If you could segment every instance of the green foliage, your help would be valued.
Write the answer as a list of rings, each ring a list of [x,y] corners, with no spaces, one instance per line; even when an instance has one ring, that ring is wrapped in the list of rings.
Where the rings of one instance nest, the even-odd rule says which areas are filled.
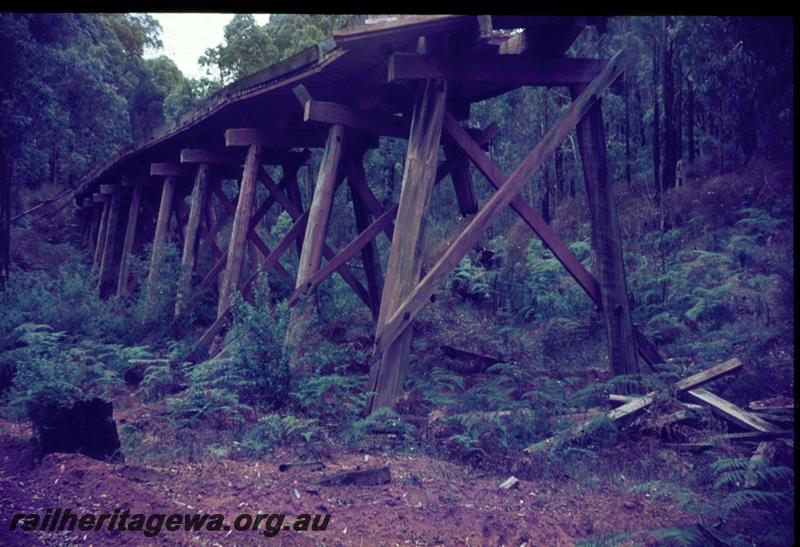
[[[246,412],[253,407],[269,411],[282,407],[289,401],[292,377],[289,369],[288,358],[284,353],[282,341],[283,326],[288,315],[288,308],[282,303],[277,310],[278,319],[260,310],[269,300],[268,288],[260,281],[254,288],[255,306],[244,301],[238,292],[232,301],[234,324],[227,336],[228,343],[234,346],[226,354],[194,365],[187,373],[189,386],[184,394],[168,399],[168,408],[176,427],[195,427],[200,426],[239,430],[244,423]],[[161,376],[165,372],[155,369],[152,387],[163,391]]]
[[[784,508],[791,503],[792,496],[791,487],[794,477],[794,470],[790,468],[781,466],[752,465],[749,459],[743,458],[730,458],[720,457],[711,464],[711,468],[716,477],[714,487],[721,490],[726,490],[730,492],[722,504],[728,512],[738,511],[751,506],[780,507]],[[749,477],[758,488],[748,488],[744,486]]]
[[[127,365],[127,359],[149,354],[144,347],[125,347],[97,342],[90,339],[76,339],[47,325],[24,323],[10,333],[16,348],[0,354],[0,363],[11,363],[15,370],[12,386],[5,395],[6,410],[12,417],[19,419],[27,417],[36,424],[40,422],[48,405],[70,406],[78,401],[99,397],[110,399],[122,385],[121,375]]]
[[[218,430],[238,430],[244,423],[244,413],[246,406],[241,403],[235,392],[228,388],[210,387],[203,389],[199,387],[199,382],[194,382],[181,397],[166,398],[168,412],[174,426],[178,428],[195,428],[200,427]]]
[[[273,14],[264,26],[259,26],[251,14],[237,14],[224,28],[224,43],[212,48],[208,48],[199,60],[200,64],[206,67],[207,73],[211,76],[211,70],[216,69],[219,83],[226,84],[252,74],[323,40],[335,29],[344,25],[350,18],[346,15]]]
[[[527,257],[527,266],[528,276],[525,280],[526,293],[519,309],[522,317],[527,320],[541,321],[558,317],[573,317],[591,308],[591,302],[588,298],[567,273],[563,266],[538,238],[533,238],[528,242]],[[572,245],[572,251],[587,257],[589,247],[585,241]]]
[[[630,488],[631,492],[648,494],[654,498],[668,497],[686,511],[690,513],[698,516],[712,507],[710,505],[702,501],[696,492],[686,487],[676,483],[658,480],[654,480],[638,484]]]
[[[317,425],[318,419],[304,419],[291,415],[267,414],[259,419],[257,423],[246,431],[241,444],[243,449],[248,453],[255,456],[260,456],[271,451],[280,444],[294,440],[301,440],[306,443],[311,442],[322,435],[323,429]]]
[[[363,439],[370,433],[390,433],[404,439],[409,437],[414,432],[414,427],[406,422],[396,411],[388,408],[379,408],[366,417],[362,419],[355,421],[349,429],[346,434],[348,438],[351,442],[357,442]]]
[[[450,290],[464,297],[480,301],[488,300],[492,292],[492,288],[488,279],[489,274],[482,266],[473,264],[469,256],[465,256],[460,262],[449,278],[448,283]]]
[[[265,311],[269,301],[269,289],[259,282],[254,289],[255,305],[251,305],[237,295],[233,301],[234,325],[228,335],[229,340],[237,339],[235,372],[230,371],[239,378],[234,381],[235,389],[245,401],[257,404],[266,409],[273,409],[281,407],[289,400],[292,378],[288,357],[284,350],[283,337],[288,316],[288,308],[283,302],[275,309],[276,317]]]

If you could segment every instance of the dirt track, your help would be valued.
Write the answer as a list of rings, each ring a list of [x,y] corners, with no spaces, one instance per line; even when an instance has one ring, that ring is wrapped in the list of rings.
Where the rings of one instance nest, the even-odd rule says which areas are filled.
[[[85,544],[248,545],[264,543],[287,545],[453,545],[570,545],[582,540],[622,532],[688,524],[688,517],[664,499],[653,500],[643,494],[623,494],[604,487],[583,485],[567,478],[562,481],[523,481],[511,491],[496,488],[505,477],[486,475],[473,469],[421,456],[371,456],[366,464],[363,454],[338,453],[327,461],[323,470],[278,472],[281,454],[259,461],[220,461],[207,464],[177,464],[166,469],[109,464],[74,454],[51,454],[35,466],[25,430],[4,422],[0,439],[0,504],[2,508],[0,545],[62,545]],[[287,522],[300,513],[331,513],[326,532],[282,532],[270,540],[260,532],[194,532],[195,538],[184,532],[162,532],[154,538],[145,538],[140,531],[42,532],[8,531],[14,513],[43,512],[52,507],[71,508],[73,512],[111,512],[116,508],[134,513],[222,513],[228,525],[240,513],[287,513]],[[386,485],[323,487],[314,483],[320,477],[343,469],[386,464],[391,468],[392,481]]]

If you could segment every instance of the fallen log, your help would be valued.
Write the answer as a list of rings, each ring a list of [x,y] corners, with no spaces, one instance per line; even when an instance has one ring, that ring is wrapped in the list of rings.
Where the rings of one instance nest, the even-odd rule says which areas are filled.
[[[519,480],[514,475],[510,476],[499,485],[498,488],[503,489],[511,489],[519,485]]]

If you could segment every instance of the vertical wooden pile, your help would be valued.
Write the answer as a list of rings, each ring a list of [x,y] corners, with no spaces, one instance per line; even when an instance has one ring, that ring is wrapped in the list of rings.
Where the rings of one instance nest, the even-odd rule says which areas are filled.
[[[431,79],[420,83],[415,100],[399,204],[376,331],[379,334],[389,318],[417,284],[420,274],[425,219],[437,170],[442,124],[447,96],[447,81],[438,79]],[[393,407],[397,393],[401,390],[410,349],[411,333],[410,329],[403,333],[373,362],[367,388],[372,394],[368,401],[368,411],[387,406]]]

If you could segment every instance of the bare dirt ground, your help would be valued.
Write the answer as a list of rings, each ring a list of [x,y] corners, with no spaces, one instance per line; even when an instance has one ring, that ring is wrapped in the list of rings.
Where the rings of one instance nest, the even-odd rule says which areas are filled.
[[[692,519],[665,498],[651,499],[647,494],[621,493],[624,489],[582,483],[566,477],[562,480],[523,480],[511,491],[497,488],[506,477],[420,455],[374,454],[335,452],[323,460],[324,470],[279,472],[278,465],[297,457],[281,451],[263,460],[221,460],[205,464],[181,463],[161,468],[106,463],[75,454],[51,454],[36,464],[28,428],[0,421],[0,545],[249,545],[267,543],[282,545],[570,545],[589,538],[630,531],[689,524]],[[222,513],[229,526],[239,513],[287,513],[285,524],[301,513],[332,515],[325,532],[283,532],[270,539],[260,531],[162,532],[152,539],[133,531],[52,532],[8,530],[14,514],[36,512],[43,515],[48,508],[69,508],[74,512],[110,513],[117,508],[135,513]],[[388,464],[392,477],[391,483],[372,486],[321,486],[315,483],[323,474]]]

